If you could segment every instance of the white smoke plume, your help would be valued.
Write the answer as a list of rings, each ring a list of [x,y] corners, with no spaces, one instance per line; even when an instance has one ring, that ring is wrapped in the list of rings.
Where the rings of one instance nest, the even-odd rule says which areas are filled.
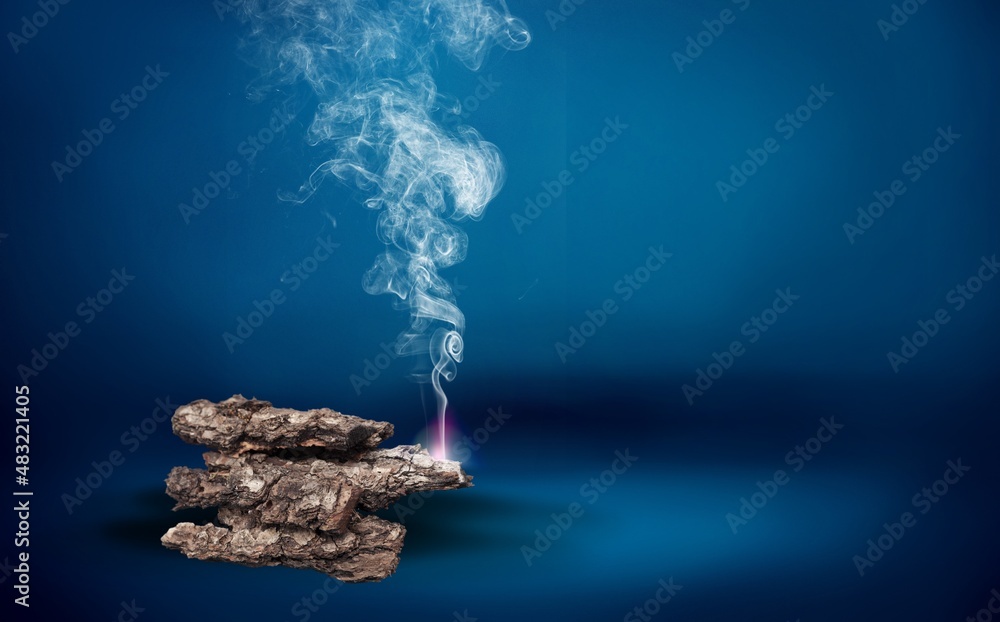
[[[392,293],[410,314],[410,325],[399,342],[401,354],[429,353],[431,365],[430,379],[436,394],[439,429],[443,435],[447,398],[440,381],[453,379],[463,355],[464,315],[457,306],[450,285],[438,272],[465,259],[468,237],[453,222],[479,218],[503,184],[505,172],[499,150],[471,127],[448,128],[435,120],[445,106],[430,72],[440,47],[471,70],[478,70],[493,47],[515,50],[525,47],[531,39],[523,22],[511,16],[503,0],[495,7],[485,0],[253,0],[243,4],[255,47],[265,53],[263,83],[272,86],[306,82],[320,101],[307,135],[311,144],[325,148],[330,157],[315,170],[294,200],[305,201],[328,175],[356,185],[367,194],[366,207],[379,211],[377,233],[387,248],[363,277],[364,290],[372,294]]]

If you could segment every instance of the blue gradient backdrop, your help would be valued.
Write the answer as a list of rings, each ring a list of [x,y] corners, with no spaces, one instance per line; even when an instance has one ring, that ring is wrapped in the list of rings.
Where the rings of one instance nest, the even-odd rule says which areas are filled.
[[[527,50],[492,57],[478,76],[443,58],[438,73],[441,90],[466,99],[484,75],[501,84],[465,119],[502,150],[508,164],[508,182],[481,222],[469,223],[469,259],[448,271],[468,320],[466,359],[449,389],[456,425],[472,434],[498,406],[512,417],[465,463],[477,486],[432,497],[411,517],[399,571],[380,584],[343,586],[307,616],[316,620],[619,620],[654,596],[661,578],[684,586],[653,620],[964,620],[986,606],[1000,582],[998,529],[998,280],[987,282],[959,312],[945,298],[1000,249],[997,203],[997,3],[928,1],[885,41],[876,23],[892,13],[891,2],[727,2],[584,2],[553,30],[545,14],[558,3],[510,1],[535,35]],[[198,465],[201,449],[183,444],[163,423],[139,444],[121,438],[166,400],[221,399],[237,392],[300,408],[324,406],[396,423],[399,443],[417,439],[432,405],[408,379],[411,361],[397,360],[358,393],[349,382],[407,323],[388,298],[364,295],[360,276],[381,248],[358,192],[331,182],[304,206],[278,201],[278,191],[295,189],[323,158],[302,140],[314,102],[297,97],[297,118],[187,224],[177,207],[235,157],[240,142],[266,124],[281,96],[251,104],[245,90],[256,74],[239,43],[245,32],[231,13],[219,18],[210,2],[66,4],[28,43],[1,51],[4,176],[0,252],[4,289],[2,347],[9,420],[19,366],[69,321],[82,322],[82,333],[31,380],[31,611],[12,606],[14,578],[0,571],[4,619],[111,620],[134,598],[142,620],[305,620],[301,603],[325,583],[315,572],[195,562],[159,546],[158,537],[184,514],[172,514],[162,481],[173,465]],[[50,165],[110,112],[112,102],[157,64],[170,75],[59,184]],[[916,512],[916,524],[861,577],[852,559],[905,511]],[[277,287],[288,299],[232,354],[221,337]],[[852,244],[842,227],[899,177],[909,189]],[[734,535],[725,517],[780,468],[790,481]],[[724,202],[715,184],[772,136],[781,148]],[[520,550],[574,501],[586,512],[528,567]],[[115,449],[127,459],[70,515],[61,498]],[[942,307],[950,321],[895,374],[886,357]],[[746,351],[691,405],[681,390],[737,339]],[[123,266],[136,279],[87,325],[75,310]],[[736,19],[681,73],[672,57],[727,7]],[[793,473],[784,456],[815,434],[824,416],[845,426],[802,470]],[[610,297],[619,309],[563,363],[555,347]],[[914,183],[900,169],[948,126],[962,136]],[[564,169],[574,180],[520,234],[511,220]],[[958,459],[972,468],[924,515],[911,500]],[[296,291],[282,275],[328,236],[341,246]],[[640,459],[591,505],[580,489],[626,449]],[[740,329],[786,288],[801,298],[754,342]],[[822,85],[834,94],[786,141],[774,125]],[[598,135],[609,116],[629,127],[583,172],[571,155]],[[673,256],[627,301],[614,287],[660,246]],[[17,0],[0,10],[4,31],[17,31],[39,5]],[[0,558],[13,556],[14,513],[4,511]],[[4,424],[0,464],[13,462],[13,424]]]

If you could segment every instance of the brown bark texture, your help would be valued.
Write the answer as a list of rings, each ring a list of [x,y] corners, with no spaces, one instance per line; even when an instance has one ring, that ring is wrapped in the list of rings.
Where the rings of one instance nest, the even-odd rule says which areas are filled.
[[[172,417],[173,432],[188,443],[205,446],[235,455],[248,452],[271,452],[282,449],[316,447],[336,452],[348,453],[365,451],[376,447],[395,432],[391,423],[368,420],[324,408],[301,411],[285,408],[274,408],[270,402],[235,396],[218,403],[201,400],[179,407]]]
[[[463,488],[473,484],[458,462],[434,459],[420,445],[378,449],[378,444],[393,434],[392,424],[367,420],[324,408],[305,411],[273,407],[270,403],[237,395],[218,403],[201,400],[177,408],[172,420],[174,432],[188,443],[204,445],[214,450],[203,454],[207,469],[175,467],[166,478],[167,492],[177,503],[174,509],[218,507],[218,525],[183,522],[170,529],[161,539],[163,545],[196,559],[231,562],[251,566],[283,566],[314,569],[346,582],[380,581],[395,572],[405,532],[401,525],[363,513],[387,507],[402,496],[417,492]]]

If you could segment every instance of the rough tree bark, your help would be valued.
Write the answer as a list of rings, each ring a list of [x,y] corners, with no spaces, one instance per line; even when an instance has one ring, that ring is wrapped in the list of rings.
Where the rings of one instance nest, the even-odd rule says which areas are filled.
[[[233,562],[251,566],[280,565],[318,570],[346,582],[378,581],[395,572],[405,530],[401,525],[359,513],[387,507],[396,499],[415,492],[471,487],[471,479],[457,462],[435,459],[417,445],[376,450],[377,445],[394,432],[390,423],[365,420],[328,409],[301,411],[274,407],[268,402],[235,396],[217,404],[202,399],[176,409],[172,428],[183,440],[218,450],[203,454],[208,470],[176,466],[167,477],[167,493],[178,502],[174,509],[218,507],[218,520],[223,526],[181,523],[164,534],[161,543],[192,558]]]
[[[292,460],[264,454],[251,454],[234,457],[217,452],[205,453],[204,457],[211,476],[223,478],[237,488],[255,486],[270,473],[277,471],[291,482],[311,482],[317,479],[332,486],[342,476],[361,491],[359,508],[370,511],[387,507],[399,498],[416,492],[455,489],[471,486],[472,477],[467,475],[457,462],[436,460],[418,446],[399,446],[389,449],[377,449],[345,461],[314,458]]]
[[[405,531],[402,525],[371,516],[357,518],[343,534],[331,535],[320,532],[288,526],[249,527],[237,524],[230,528],[211,525],[197,526],[189,522],[181,523],[169,530],[161,540],[166,547],[181,551],[190,558],[212,561],[227,561],[254,567],[279,565],[297,568],[314,569],[346,582],[378,581],[391,575],[396,569]],[[220,521],[225,514],[220,510]]]
[[[174,509],[179,510],[195,507],[206,508],[220,506],[247,509],[256,508],[261,524],[288,524],[304,528],[338,533],[344,531],[363,491],[339,473],[330,478],[307,472],[291,474],[287,469],[263,462],[252,467],[234,468],[221,473],[175,466],[167,478],[167,493],[178,502]]]
[[[274,408],[270,402],[234,396],[217,404],[206,400],[199,400],[178,408],[172,418],[173,432],[188,443],[205,446],[235,455],[254,451],[272,452],[280,449],[319,447],[332,451],[346,453],[359,452],[377,447],[382,441],[392,436],[394,429],[391,423],[368,420],[324,408],[302,411],[285,408]]]

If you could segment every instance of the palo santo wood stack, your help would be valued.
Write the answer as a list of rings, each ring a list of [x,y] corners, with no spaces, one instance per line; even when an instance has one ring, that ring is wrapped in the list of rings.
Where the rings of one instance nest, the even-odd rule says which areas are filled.
[[[167,479],[167,493],[178,502],[174,509],[218,507],[218,525],[177,524],[160,539],[163,544],[192,558],[232,562],[250,566],[280,565],[318,570],[345,582],[379,581],[395,572],[406,529],[402,525],[363,513],[387,507],[400,497],[416,492],[471,487],[471,479],[457,462],[434,459],[418,445],[379,449],[378,445],[394,433],[391,423],[367,420],[328,409],[302,411],[273,407],[271,403],[237,395],[216,404],[202,399],[178,408],[172,419],[174,433],[187,442],[206,446],[214,450],[204,454],[207,469],[173,468]]]

